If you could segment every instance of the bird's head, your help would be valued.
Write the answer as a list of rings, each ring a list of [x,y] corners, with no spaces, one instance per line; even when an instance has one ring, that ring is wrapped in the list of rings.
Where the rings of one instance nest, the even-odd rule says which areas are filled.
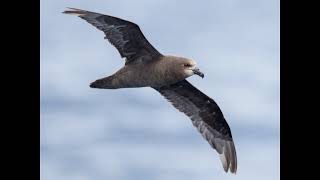
[[[183,72],[186,77],[189,77],[195,74],[203,78],[204,78],[204,75],[199,69],[196,62],[193,60],[188,59],[184,59],[182,60],[181,60],[179,64],[180,68]]]

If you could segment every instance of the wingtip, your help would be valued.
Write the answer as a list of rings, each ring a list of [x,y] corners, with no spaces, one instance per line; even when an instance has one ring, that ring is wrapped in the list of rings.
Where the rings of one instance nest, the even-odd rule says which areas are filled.
[[[219,154],[221,162],[222,162],[223,168],[226,173],[229,171],[234,174],[236,174],[237,170],[237,160],[235,148],[233,142],[230,141],[224,146],[223,151],[221,154]]]
[[[229,164],[227,162],[226,157],[224,153],[223,153],[219,155],[220,157],[221,162],[223,166],[224,171],[227,173],[229,169]]]
[[[84,10],[79,9],[75,8],[67,7],[68,10],[63,11],[62,13],[67,14],[80,16],[85,15],[86,11]]]

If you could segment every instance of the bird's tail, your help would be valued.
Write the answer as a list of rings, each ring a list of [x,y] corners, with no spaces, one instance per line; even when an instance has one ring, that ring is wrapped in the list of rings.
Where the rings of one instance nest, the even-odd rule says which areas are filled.
[[[91,83],[90,86],[92,88],[107,89],[117,89],[117,87],[115,87],[113,82],[114,78],[114,76],[110,76],[100,79],[97,80]]]

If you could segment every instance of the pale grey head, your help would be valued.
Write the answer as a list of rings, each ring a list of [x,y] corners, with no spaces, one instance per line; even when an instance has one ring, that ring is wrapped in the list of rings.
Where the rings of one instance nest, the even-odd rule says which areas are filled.
[[[202,73],[197,65],[196,61],[190,59],[178,57],[180,58],[176,59],[175,59],[173,64],[171,65],[174,66],[175,71],[179,72],[183,77],[184,78],[190,77],[191,76],[195,74],[203,78],[204,78],[204,74]]]
[[[203,78],[204,78],[204,74],[202,73],[198,67],[196,62],[193,60],[188,59],[184,61],[183,60],[183,65],[184,71],[187,75],[191,76],[195,74]]]

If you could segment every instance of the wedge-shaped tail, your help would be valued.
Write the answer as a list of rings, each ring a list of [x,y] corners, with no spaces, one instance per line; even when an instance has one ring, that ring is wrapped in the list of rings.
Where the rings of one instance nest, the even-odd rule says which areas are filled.
[[[90,86],[91,88],[106,89],[116,89],[116,88],[113,84],[113,82],[114,76],[110,76],[100,79],[97,80],[91,83]]]

